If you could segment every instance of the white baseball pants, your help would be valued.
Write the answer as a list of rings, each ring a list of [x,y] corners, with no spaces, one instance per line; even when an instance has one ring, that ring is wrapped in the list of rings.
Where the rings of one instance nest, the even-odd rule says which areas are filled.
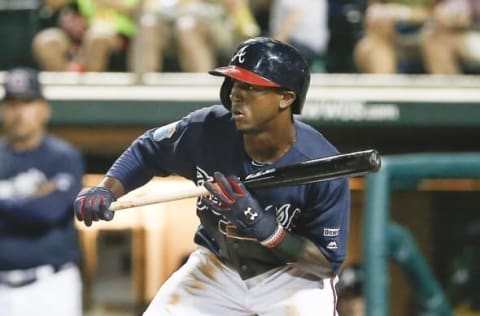
[[[335,288],[336,278],[328,279],[310,279],[292,267],[282,267],[247,280],[242,280],[237,272],[224,264],[207,249],[200,247],[192,253],[187,263],[171,276],[160,289],[145,312],[143,316],[246,316],[284,316],[291,315],[314,316],[336,316],[336,295]]]
[[[80,273],[78,267],[72,265],[66,269],[46,275],[27,285],[18,287],[11,287],[0,283],[0,315],[5,316],[25,316],[29,315],[42,316],[82,316],[82,286]]]

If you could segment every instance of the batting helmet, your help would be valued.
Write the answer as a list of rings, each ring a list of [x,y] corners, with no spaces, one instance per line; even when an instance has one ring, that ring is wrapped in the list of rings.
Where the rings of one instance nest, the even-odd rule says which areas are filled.
[[[292,106],[292,112],[299,115],[302,111],[310,81],[310,73],[308,64],[303,57],[294,47],[274,39],[263,37],[259,37],[243,41],[238,47],[227,66],[217,68],[209,72],[211,75],[224,76],[225,78],[220,90],[220,98],[224,106],[229,110],[231,106],[231,102],[229,96],[233,85],[232,78],[240,81],[259,86],[272,87],[278,87],[295,92],[296,98]]]

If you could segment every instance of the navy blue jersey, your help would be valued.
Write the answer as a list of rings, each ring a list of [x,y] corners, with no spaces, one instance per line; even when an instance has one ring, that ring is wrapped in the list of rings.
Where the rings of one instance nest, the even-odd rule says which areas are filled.
[[[147,182],[151,177],[178,174],[193,181],[198,185],[211,180],[214,172],[219,171],[228,176],[245,177],[250,174],[274,167],[280,167],[294,164],[308,160],[338,154],[337,150],[318,132],[311,127],[295,119],[296,137],[295,143],[286,154],[273,164],[263,164],[255,161],[245,152],[241,134],[236,129],[230,113],[222,106],[214,106],[196,111],[179,121],[159,128],[150,130],[136,140],[119,158],[108,172],[108,175],[119,179],[125,187],[129,191]],[[340,179],[303,185],[264,189],[251,192],[267,211],[276,213],[279,223],[292,234],[312,241],[332,264],[334,273],[344,260],[348,231],[350,204],[348,180]],[[276,267],[295,261],[295,256],[288,254],[288,245],[271,249],[263,247],[254,238],[243,233],[221,216],[216,214],[203,204],[199,198],[196,211],[201,223],[194,240],[213,251],[225,262],[237,268],[242,277],[247,278]]]
[[[72,203],[81,186],[84,169],[83,161],[79,152],[70,145],[56,138],[47,136],[36,149],[20,153],[12,151],[4,140],[0,140],[0,270],[7,270],[24,269],[47,264],[59,266],[67,262],[77,261],[80,256],[77,237],[72,214]],[[42,185],[49,186],[48,193],[41,195],[35,194]]]

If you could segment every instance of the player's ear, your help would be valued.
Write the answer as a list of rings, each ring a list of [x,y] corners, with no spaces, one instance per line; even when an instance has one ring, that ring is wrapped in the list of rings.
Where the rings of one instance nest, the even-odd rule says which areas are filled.
[[[296,95],[295,92],[291,91],[282,91],[281,93],[282,97],[280,101],[280,109],[283,110],[291,106],[295,100],[296,99]]]

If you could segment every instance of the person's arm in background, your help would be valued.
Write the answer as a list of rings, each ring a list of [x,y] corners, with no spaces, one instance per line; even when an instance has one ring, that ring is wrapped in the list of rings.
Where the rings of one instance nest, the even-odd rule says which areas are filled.
[[[242,38],[256,37],[260,33],[260,29],[256,22],[251,9],[247,0],[221,0],[222,5],[227,14],[232,20],[236,30],[237,34]]]
[[[81,188],[84,169],[83,161],[79,155],[75,157],[66,157],[55,162],[57,172],[52,178],[38,186],[37,190],[29,195],[21,197],[0,198],[0,231],[2,228],[2,223],[6,229],[22,228],[27,227],[41,227],[54,226],[59,222],[64,220],[67,215],[71,214],[72,202]]]
[[[466,0],[444,0],[436,6],[433,12],[433,20],[436,25],[441,28],[445,28],[466,29],[472,25],[472,12],[470,7],[470,3]]]
[[[436,2],[434,1],[427,5],[408,5],[393,3],[386,3],[381,0],[370,0],[366,13],[366,26],[372,28],[381,27],[385,24],[392,24],[400,22],[410,24],[421,24],[427,21],[431,18],[432,12]]]
[[[270,28],[272,37],[278,40],[286,42],[290,39],[296,28],[299,22],[303,18],[304,13],[301,7],[296,5],[292,2],[290,3],[279,3],[280,6],[285,6],[287,11],[286,16],[281,22],[281,23],[275,26],[271,24]],[[277,10],[274,7],[273,10]]]
[[[293,33],[303,15],[303,11],[301,9],[297,8],[292,8],[288,13],[287,17],[282,25],[282,26],[276,34],[273,34],[273,37],[278,40],[283,41],[288,41]]]

